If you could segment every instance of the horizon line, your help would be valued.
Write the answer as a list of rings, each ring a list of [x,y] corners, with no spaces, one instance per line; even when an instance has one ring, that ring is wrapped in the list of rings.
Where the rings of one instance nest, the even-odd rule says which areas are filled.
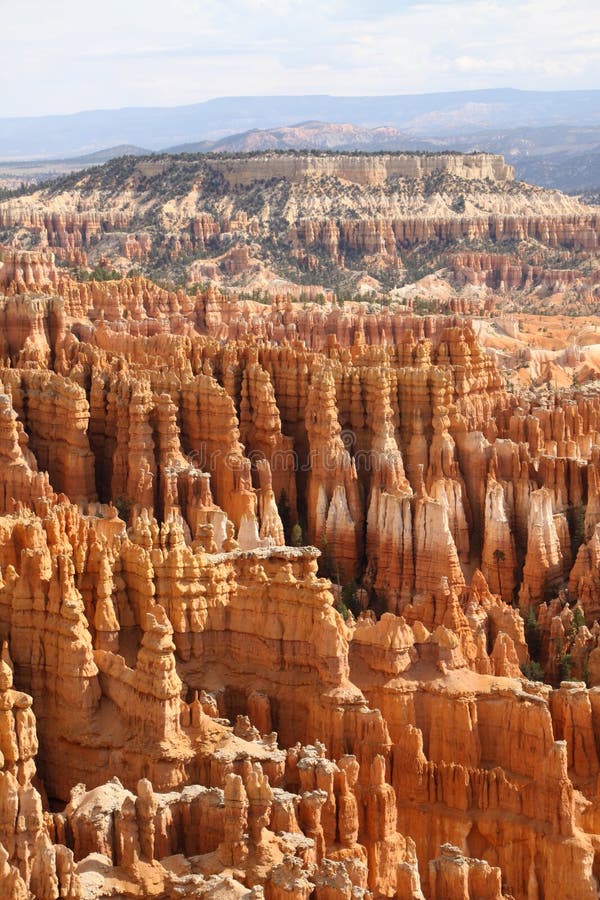
[[[287,93],[224,95],[216,96],[190,103],[179,103],[155,105],[132,105],[120,107],[103,107],[87,108],[65,113],[45,113],[14,116],[0,114],[0,121],[20,121],[31,119],[68,118],[87,114],[128,112],[128,111],[184,109],[222,101],[262,100],[291,98],[351,100],[363,100],[385,98],[404,98],[459,95],[464,94],[497,94],[510,92],[518,94],[579,94],[600,93],[600,87],[552,89],[534,89],[506,87],[497,87],[398,93],[346,94],[324,93]]]

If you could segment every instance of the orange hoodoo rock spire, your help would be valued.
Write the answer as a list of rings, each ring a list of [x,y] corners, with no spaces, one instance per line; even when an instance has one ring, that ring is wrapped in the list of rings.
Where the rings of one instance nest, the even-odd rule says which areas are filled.
[[[457,317],[418,317],[394,307],[381,313],[278,299],[271,307],[211,291],[166,291],[141,278],[80,284],[53,272],[45,250],[39,258],[4,255],[0,280],[0,465],[0,884],[6,900],[99,900],[111,896],[260,898],[487,900],[592,900],[598,893],[600,731],[596,692],[600,684],[600,528],[598,510],[600,399],[590,396],[530,400],[508,394],[494,359],[483,352],[469,323]],[[25,206],[0,207],[0,216],[31,216],[62,253],[91,252],[90,236],[120,221],[128,254],[138,259],[153,249],[122,215],[109,221],[88,208],[51,218]],[[413,225],[391,219],[382,223],[295,226],[295,249],[322,244],[338,258],[361,245],[392,266],[400,234],[415,240]],[[232,222],[196,218],[188,230],[189,245],[206,245]],[[450,225],[432,222],[418,226],[440,236]],[[507,233],[520,233],[521,224],[506,220]]]

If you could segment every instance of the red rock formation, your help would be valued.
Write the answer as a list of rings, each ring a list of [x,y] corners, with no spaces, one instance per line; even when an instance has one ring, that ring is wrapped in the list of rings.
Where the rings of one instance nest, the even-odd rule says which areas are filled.
[[[290,230],[289,239],[292,246],[306,248],[318,246],[334,261],[341,265],[347,252],[366,254],[385,251],[394,265],[396,249],[429,242],[445,246],[460,240],[477,241],[520,241],[532,239],[553,247],[593,250],[598,247],[598,216],[563,216],[548,218],[541,216],[489,216],[475,218],[419,218],[413,217],[359,221],[349,219],[301,221]],[[518,276],[507,267],[506,277],[510,283],[516,283]],[[552,284],[552,276],[546,272],[544,277]],[[534,278],[533,270],[527,277]]]
[[[325,367],[315,373],[312,380],[306,409],[306,426],[310,448],[310,468],[307,495],[308,536],[310,541],[326,546],[331,563],[331,576],[338,568],[342,578],[346,581],[358,574],[358,559],[359,537],[362,527],[363,514],[356,468],[344,444],[337,414],[335,386],[331,370]]]
[[[5,792],[0,802],[0,875],[14,896],[47,897],[47,886],[73,899],[96,885],[124,896],[150,890],[171,900],[189,890],[226,896],[319,897],[593,897],[597,894],[595,856],[600,830],[596,784],[600,765],[600,733],[596,693],[581,683],[600,684],[596,505],[600,401],[592,399],[517,402],[505,393],[496,364],[483,355],[468,324],[446,319],[302,310],[277,302],[244,333],[232,305],[214,290],[193,299],[132,280],[101,286],[58,282],[56,295],[24,309],[21,337],[14,314],[0,374],[0,637],[10,643],[16,690],[0,664],[0,745]],[[312,547],[283,546],[283,491],[290,538],[316,540],[337,585],[318,577],[319,553]],[[518,589],[523,614],[536,607],[539,657],[530,661],[523,618],[511,604]],[[39,782],[32,786],[36,741],[30,702],[37,716]],[[535,661],[555,687],[528,682]],[[48,322],[61,306],[65,311],[60,340]],[[585,536],[570,574],[570,553]],[[315,325],[309,347],[297,339]]]
[[[0,885],[7,900],[25,900],[31,896],[42,899],[52,895],[78,900],[84,897],[81,883],[75,871],[72,851],[62,844],[52,843],[48,819],[42,809],[42,798],[35,786],[35,757],[38,749],[35,717],[33,713],[31,696],[13,689],[12,663],[4,643],[0,665],[0,867]]]
[[[36,459],[28,448],[28,438],[12,406],[11,397],[4,393],[0,393],[0,511],[4,513],[11,511],[18,502],[30,505],[39,497],[47,498],[53,496],[47,474],[38,472]]]
[[[458,280],[470,284],[485,285],[497,291],[526,290],[541,286],[554,291],[570,286],[578,282],[589,285],[594,284],[593,279],[584,277],[577,269],[560,269],[548,268],[541,264],[535,265],[525,264],[516,257],[497,253],[487,253],[469,252],[451,254],[449,261],[454,274]]]
[[[273,488],[276,500],[280,503],[283,493],[291,525],[297,520],[297,510],[295,468],[295,456],[293,448],[293,440],[282,433],[281,419],[269,374],[257,362],[245,368],[240,405],[240,437],[248,454],[259,469],[265,470],[262,460],[269,464],[273,482]]]
[[[28,291],[47,291],[53,294],[58,282],[58,272],[54,264],[55,257],[51,252],[45,251],[31,252],[0,248],[0,288],[4,292],[8,287],[11,293],[24,293]]]
[[[493,474],[489,474],[485,502],[484,525],[484,538],[482,554],[482,571],[493,592],[497,593],[508,603],[512,602],[515,585],[516,553],[514,539],[511,529],[504,491],[501,484],[497,482]]]
[[[430,863],[430,886],[432,898],[447,898],[447,900],[470,900],[470,898],[485,897],[491,900],[499,900],[503,899],[501,871],[482,860],[465,858],[459,849],[448,843],[441,846],[442,856]]]
[[[551,496],[546,487],[532,493],[530,499],[527,554],[523,574],[523,582],[518,599],[522,609],[527,610],[530,605],[538,603],[544,596],[545,591],[555,589],[564,578],[568,570],[568,528],[564,515],[553,515]]]
[[[52,483],[56,490],[67,495],[74,501],[92,501],[96,499],[93,456],[90,449],[88,437],[89,407],[85,392],[76,382],[48,372],[32,372],[22,369],[20,389],[26,398],[27,411],[23,418],[30,435],[30,446],[36,457],[40,467],[48,471]]]

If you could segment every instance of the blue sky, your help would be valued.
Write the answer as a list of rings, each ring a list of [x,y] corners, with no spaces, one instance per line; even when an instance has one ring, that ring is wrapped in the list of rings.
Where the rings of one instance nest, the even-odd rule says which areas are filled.
[[[0,57],[0,116],[66,113],[83,109],[182,104],[228,95],[328,93],[340,95],[389,94],[492,87],[535,89],[600,88],[600,0],[397,0],[228,0],[52,0],[0,0],[2,51]]]

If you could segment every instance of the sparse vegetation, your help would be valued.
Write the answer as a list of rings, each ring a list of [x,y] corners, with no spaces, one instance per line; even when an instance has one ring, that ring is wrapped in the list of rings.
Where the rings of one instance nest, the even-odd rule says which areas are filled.
[[[290,540],[291,546],[299,547],[304,545],[304,540],[302,526],[297,522],[291,529]]]
[[[131,501],[123,497],[119,497],[113,502],[118,512],[119,517],[125,522],[128,523],[131,512]]]
[[[531,659],[537,662],[539,659],[541,648],[541,631],[533,607],[530,607],[526,618],[524,627],[525,633],[525,637]]]
[[[544,674],[541,665],[535,661],[530,661],[520,665],[520,667],[523,674],[528,680],[542,682],[544,681]]]
[[[90,270],[79,268],[73,269],[73,276],[76,280],[84,282],[93,281],[103,281],[120,280],[123,276],[118,270],[112,269],[104,265],[99,265]]]
[[[557,669],[557,680],[559,684],[563,681],[569,680],[571,676],[572,661],[569,653],[564,652],[559,655]]]

